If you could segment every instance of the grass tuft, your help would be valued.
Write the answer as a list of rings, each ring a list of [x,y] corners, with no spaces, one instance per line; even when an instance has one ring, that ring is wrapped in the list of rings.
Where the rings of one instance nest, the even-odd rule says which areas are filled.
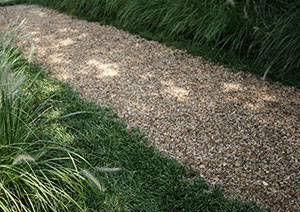
[[[14,160],[12,164],[13,165],[19,164],[25,162],[34,162],[35,160],[32,156],[23,154],[21,154],[17,156]]]
[[[34,85],[37,75],[30,82],[26,77],[26,72],[30,66],[17,51],[16,43],[25,37],[19,34],[24,21],[20,25],[15,24],[11,25],[7,31],[3,32],[0,36],[0,211],[8,212],[13,211],[19,212],[44,211],[85,211],[86,190],[87,192],[90,184],[78,172],[78,164],[83,164],[88,165],[87,161],[74,151],[58,142],[43,140],[38,136],[38,132],[41,128],[48,120],[43,120],[42,116],[50,109],[48,100],[44,100],[37,104],[36,91]]]
[[[87,177],[88,180],[92,181],[95,186],[97,187],[100,192],[104,192],[106,190],[104,186],[100,184],[100,182],[87,170],[85,169],[81,171],[82,174],[86,177]]]

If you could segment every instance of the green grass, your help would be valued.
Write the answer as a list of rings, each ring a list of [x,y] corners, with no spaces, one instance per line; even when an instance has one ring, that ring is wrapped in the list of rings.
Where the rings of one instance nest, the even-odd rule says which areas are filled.
[[[43,98],[40,94],[40,89],[34,84],[39,76],[37,72],[29,81],[26,71],[30,71],[31,67],[29,63],[22,58],[15,44],[23,38],[19,33],[22,24],[12,24],[7,31],[1,32],[0,37],[0,211],[8,212],[51,211],[86,211],[86,203],[87,194],[94,194],[95,200],[100,200],[98,181],[94,180],[90,177],[90,172],[95,170],[86,160],[76,153],[75,149],[62,143],[61,140],[48,139],[40,135],[41,130],[50,121],[56,120],[54,118],[46,117],[49,112],[52,111],[51,98]],[[75,114],[68,114],[69,117]]]
[[[285,1],[281,0],[270,1],[264,0],[234,0],[230,1],[210,0],[136,0],[13,0],[10,4],[21,3],[29,3],[40,4],[91,21],[96,21],[106,24],[111,24],[115,26],[141,35],[147,38],[160,41],[177,48],[183,48],[194,54],[199,54],[209,60],[226,64],[237,70],[241,69],[256,74],[261,77],[281,82],[285,84],[300,87],[300,11],[300,0]]]
[[[185,166],[159,153],[138,130],[127,131],[125,122],[117,121],[117,117],[112,109],[100,107],[93,103],[85,101],[67,85],[46,76],[39,67],[24,60],[15,48],[10,45],[15,39],[1,35],[0,44],[1,89],[0,120],[1,139],[0,144],[0,209],[5,212],[12,211],[229,211],[264,211],[254,203],[245,203],[237,199],[231,199],[225,196],[223,191],[218,187],[212,187],[200,177],[200,173]]]

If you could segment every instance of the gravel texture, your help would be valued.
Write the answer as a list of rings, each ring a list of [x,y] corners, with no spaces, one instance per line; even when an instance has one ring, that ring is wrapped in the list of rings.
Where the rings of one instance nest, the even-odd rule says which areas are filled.
[[[160,43],[147,40],[112,27],[75,19],[48,9],[37,6],[20,5],[6,8],[5,19],[0,15],[0,27],[10,20],[29,18],[23,32],[31,32],[32,36],[29,40],[35,44],[35,61],[49,68],[52,76],[69,83],[87,99],[104,106],[114,107],[120,116],[126,120],[130,127],[138,127],[143,130],[150,140],[159,150],[184,163],[200,169],[203,175],[209,182],[223,185],[225,190],[241,197],[246,200],[259,202],[273,211],[300,211],[300,90],[266,82],[244,73],[235,73],[227,68],[207,62],[198,56],[193,56],[180,50],[174,50]],[[24,48],[27,53],[30,48]]]

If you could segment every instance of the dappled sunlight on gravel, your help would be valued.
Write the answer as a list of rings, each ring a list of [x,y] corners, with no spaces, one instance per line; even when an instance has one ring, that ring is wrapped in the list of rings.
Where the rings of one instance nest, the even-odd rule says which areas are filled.
[[[300,209],[300,90],[266,82],[245,73],[235,73],[227,68],[204,61],[201,57],[189,55],[180,50],[174,50],[156,42],[147,40],[112,27],[75,19],[48,9],[35,6],[15,6],[7,8],[6,17],[13,19],[17,16],[29,19],[23,31],[34,32],[24,52],[29,52],[30,42],[35,43],[35,62],[42,64],[49,69],[52,76],[69,83],[85,98],[101,105],[115,108],[120,117],[124,118],[130,127],[138,127],[142,129],[157,148],[180,161],[199,169],[204,177],[210,182],[224,185],[225,190],[239,195],[246,200],[257,201],[275,211],[296,211]]]

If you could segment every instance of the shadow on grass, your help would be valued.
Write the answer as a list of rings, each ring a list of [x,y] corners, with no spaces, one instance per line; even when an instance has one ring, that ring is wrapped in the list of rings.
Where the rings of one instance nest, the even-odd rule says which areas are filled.
[[[244,203],[238,200],[231,200],[225,197],[221,189],[216,187],[212,189],[201,177],[198,171],[192,170],[165,156],[155,150],[138,130],[128,130],[125,123],[117,121],[115,113],[110,109],[97,106],[93,103],[90,103],[83,100],[68,86],[55,80],[47,78],[42,74],[36,82],[36,86],[40,89],[38,95],[42,99],[55,93],[55,95],[51,102],[53,107],[45,114],[45,118],[53,118],[80,111],[86,111],[80,114],[61,119],[54,120],[43,126],[38,135],[45,139],[54,139],[63,143],[67,143],[79,150],[80,154],[88,160],[94,167],[117,167],[121,168],[121,172],[111,173],[98,173],[96,176],[99,180],[107,189],[102,195],[104,200],[100,202],[91,196],[88,204],[92,211],[101,209],[107,211],[261,211],[257,205]],[[40,69],[32,64],[30,74],[32,76]]]

